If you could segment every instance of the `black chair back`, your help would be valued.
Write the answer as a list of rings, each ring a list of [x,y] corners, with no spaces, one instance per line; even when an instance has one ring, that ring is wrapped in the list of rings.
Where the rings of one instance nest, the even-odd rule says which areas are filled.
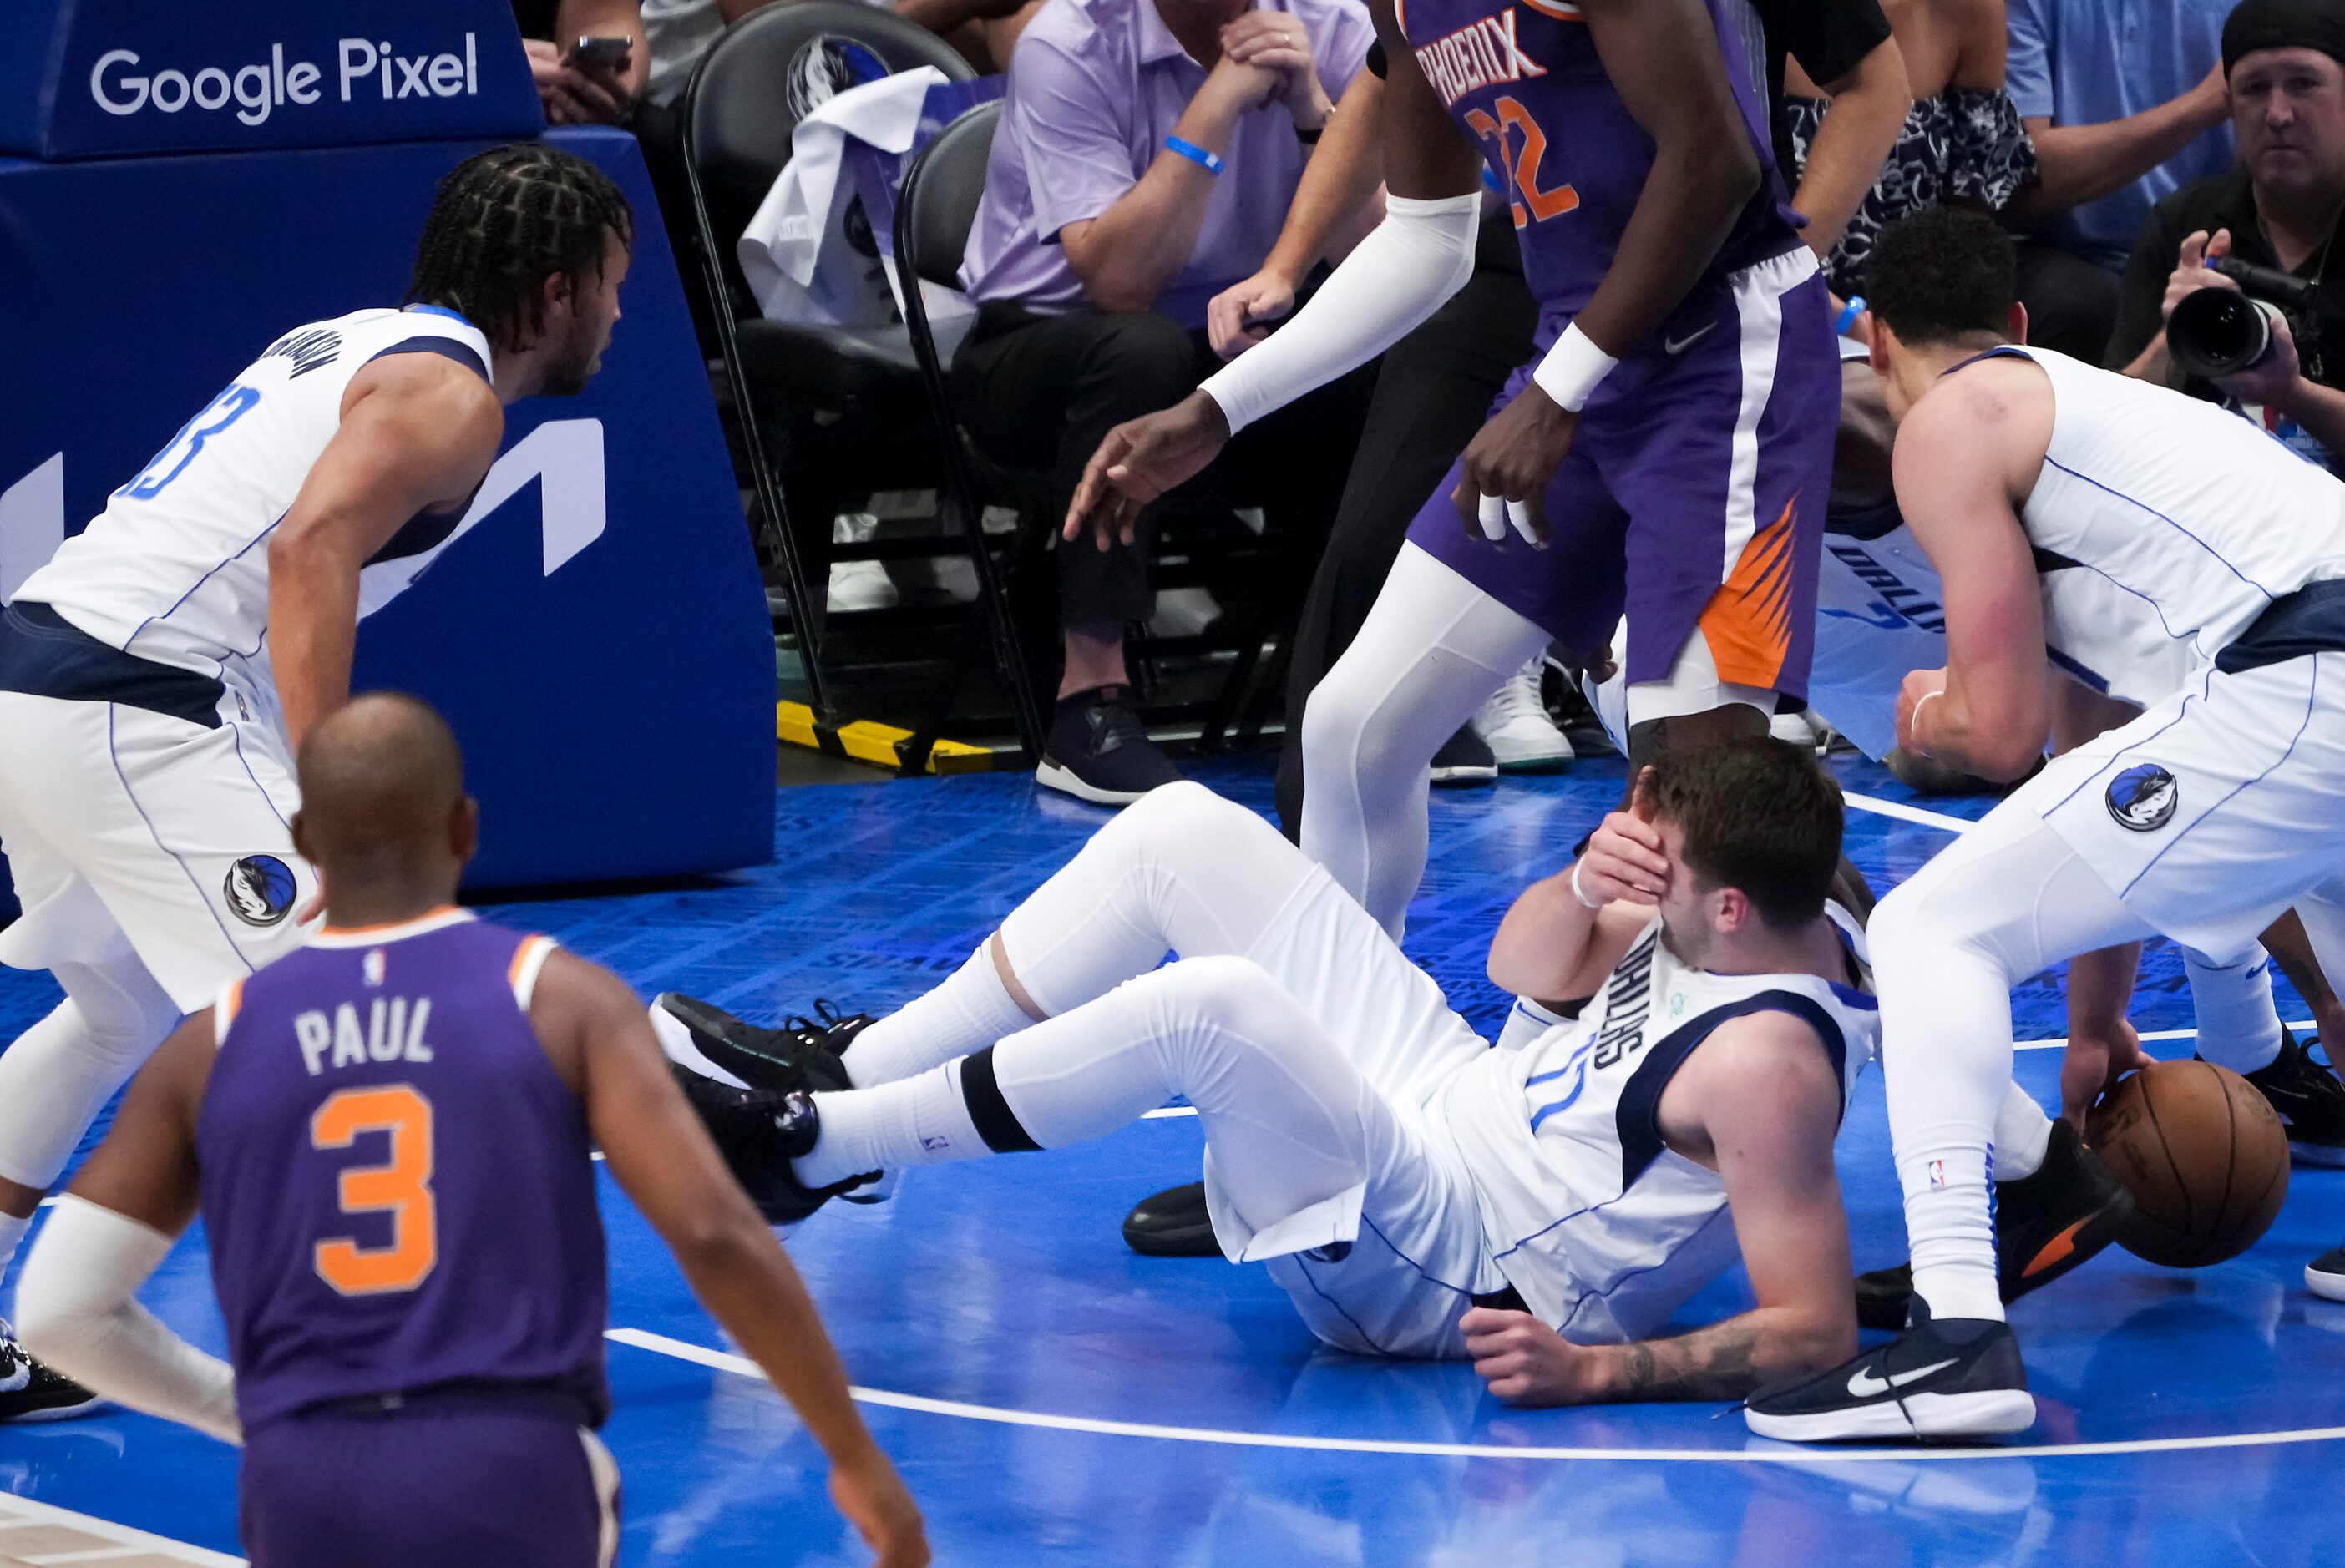
[[[788,0],[755,11],[725,32],[696,66],[684,103],[685,147],[713,238],[722,249],[726,272],[734,268],[733,246],[791,156],[792,137],[798,122],[829,94],[854,84],[853,53],[865,50],[890,73],[934,66],[950,81],[969,81],[975,74],[966,60],[936,35],[888,11],[853,0]]]
[[[1003,106],[998,100],[966,112],[937,135],[917,158],[903,185],[895,228],[899,265],[929,282],[957,288],[962,258],[982,198],[990,149]]]

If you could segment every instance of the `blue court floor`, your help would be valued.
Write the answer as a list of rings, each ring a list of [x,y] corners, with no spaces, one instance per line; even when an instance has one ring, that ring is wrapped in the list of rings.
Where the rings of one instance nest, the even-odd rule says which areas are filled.
[[[2300,1171],[2273,1231],[2244,1258],[2196,1273],[2167,1272],[2115,1252],[2015,1309],[2043,1418],[2006,1449],[1802,1451],[1751,1439],[1732,1410],[1714,1404],[1518,1412],[1487,1398],[1467,1366],[1365,1362],[1319,1350],[1258,1270],[1129,1255],[1116,1228],[1132,1199],[1196,1175],[1202,1145],[1193,1118],[1171,1114],[1077,1149],[913,1172],[892,1205],[825,1210],[788,1241],[828,1319],[875,1431],[920,1498],[940,1563],[1761,1565],[2337,1563],[2345,1522],[2345,1310],[2302,1289],[2301,1266],[2345,1234],[2345,1172]],[[684,988],[758,1018],[809,1008],[817,996],[881,1011],[940,978],[1103,818],[1014,775],[780,792],[774,866],[662,892],[497,906],[496,918],[552,933],[649,992]],[[615,1415],[605,1434],[625,1473],[627,1564],[843,1563],[865,1561],[827,1503],[817,1453],[785,1407],[732,1356],[624,1198],[608,1190]],[[0,1431],[0,1563],[58,1523],[45,1504],[214,1552],[235,1552],[234,1454],[206,1439],[138,1416]],[[1436,796],[1433,865],[1407,945],[1487,1034],[1506,1007],[1481,976],[1485,944],[1518,886],[1556,866],[1619,790],[1620,764],[1589,762],[1568,776]],[[1908,875],[1985,803],[1912,802],[1880,769],[1846,763],[1852,856],[1883,888]],[[1904,1247],[1877,1073],[1863,1085],[1839,1148],[1860,1268],[1894,1261]],[[217,1350],[221,1340],[199,1234],[177,1250],[147,1299],[173,1325]],[[2161,1055],[2188,1053],[2189,1003],[2172,955],[2152,952],[2134,1014]],[[86,1523],[87,1561],[224,1561],[128,1539]],[[0,977],[0,1039],[50,1005],[45,976]],[[2022,1042],[2063,1034],[2056,976],[2017,996]],[[1266,810],[1267,764],[1251,760],[1201,770],[1223,793]],[[1734,1310],[1748,1296],[1738,1270],[1689,1307],[1689,1322]],[[2051,1098],[2059,1052],[2041,1046],[2018,1056],[2022,1082]]]

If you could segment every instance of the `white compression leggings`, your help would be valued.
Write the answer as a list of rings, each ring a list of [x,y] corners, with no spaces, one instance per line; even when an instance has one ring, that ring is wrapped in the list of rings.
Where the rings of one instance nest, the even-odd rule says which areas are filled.
[[[1300,845],[1396,938],[1425,870],[1428,845],[1427,767],[1436,752],[1503,683],[1551,641],[1545,629],[1506,607],[1421,548],[1406,543],[1367,617],[1348,648],[1309,696],[1302,729],[1305,789]],[[1667,679],[1628,688],[1626,714],[1630,724],[1744,701],[1772,713],[1774,693],[1721,684],[1697,632]]]
[[[43,1190],[54,1183],[99,1109],[160,1044],[182,1015],[123,939],[117,937],[107,953],[89,964],[57,964],[51,972],[67,993],[66,999],[0,1053],[0,1179]]]

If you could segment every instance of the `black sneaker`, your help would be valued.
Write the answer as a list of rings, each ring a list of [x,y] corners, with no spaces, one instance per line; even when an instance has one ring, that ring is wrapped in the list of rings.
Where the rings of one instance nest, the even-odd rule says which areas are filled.
[[[758,1028],[711,1003],[669,991],[655,997],[652,1007],[685,1026],[695,1047],[710,1063],[751,1087],[777,1094],[841,1090],[853,1087],[838,1052],[871,1021],[866,1015],[842,1019],[819,1002],[822,1023],[794,1017],[777,1028]]]
[[[671,1071],[735,1178],[769,1224],[785,1227],[805,1219],[828,1201],[878,1179],[878,1173],[868,1173],[827,1188],[810,1189],[797,1179],[791,1161],[811,1152],[819,1138],[819,1116],[809,1094],[740,1087],[701,1075],[681,1063],[670,1062]]]
[[[2055,1120],[2043,1166],[2030,1176],[1995,1183],[1995,1219],[1998,1256],[1998,1281],[2003,1301],[2012,1302],[2076,1268],[2115,1241],[2135,1209],[2132,1198],[2065,1120]],[[1855,1282],[1856,1311],[1863,1327],[1895,1330],[1906,1326],[1912,1296],[1911,1266],[1903,1264],[1859,1276]]]
[[[1144,733],[1127,686],[1108,685],[1061,699],[1035,777],[1041,784],[1095,804],[1120,805],[1137,801],[1152,789],[1181,780],[1183,774]]]
[[[2283,1045],[2272,1063],[2243,1076],[2267,1098],[2286,1127],[2292,1158],[2299,1163],[2325,1167],[2345,1166],[2345,1084],[2330,1067],[2313,1058],[2309,1048],[2283,1027]]]
[[[90,1412],[104,1402],[100,1397],[30,1357],[17,1341],[10,1326],[0,1320],[0,1423],[28,1423],[68,1419]]]
[[[1757,1435],[1797,1443],[1876,1439],[1956,1439],[2011,1434],[2033,1425],[2036,1414],[2015,1339],[2005,1323],[1988,1320],[1952,1319],[1920,1322],[1896,1338],[1804,1381],[1752,1397],[1744,1407],[1747,1425]]]
[[[2307,1286],[2316,1294],[2332,1300],[2345,1301],[2345,1246],[2341,1246],[2324,1254],[2307,1266],[2305,1275]]]
[[[1499,774],[1499,764],[1489,744],[1475,733],[1470,723],[1460,728],[1436,754],[1429,765],[1429,780],[1435,786],[1473,786],[1495,783]]]
[[[1203,1181],[1173,1187],[1144,1199],[1132,1209],[1122,1223],[1122,1236],[1132,1251],[1148,1257],[1219,1257],[1223,1253],[1211,1224]]]

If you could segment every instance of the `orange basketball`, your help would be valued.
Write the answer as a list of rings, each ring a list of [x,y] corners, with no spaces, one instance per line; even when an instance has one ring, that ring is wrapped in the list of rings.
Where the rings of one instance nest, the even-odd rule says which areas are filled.
[[[2173,1268],[2201,1268],[2239,1255],[2263,1235],[2276,1218],[2288,1187],[2289,1155],[2284,1127],[2263,1096],[2237,1073],[2204,1061],[2165,1061],[2127,1076],[2107,1093],[2088,1118],[2088,1142],[2136,1200],[2137,1213],[2118,1237],[2119,1244],[2145,1260]]]

